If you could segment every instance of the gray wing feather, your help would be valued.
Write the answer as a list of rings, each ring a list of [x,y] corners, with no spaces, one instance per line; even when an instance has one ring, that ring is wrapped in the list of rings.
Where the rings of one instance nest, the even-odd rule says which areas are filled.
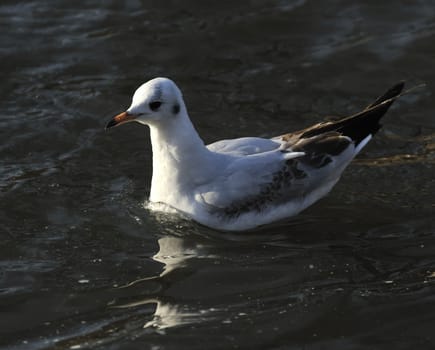
[[[244,213],[252,211],[260,211],[269,206],[283,204],[292,200],[299,200],[313,191],[325,184],[336,181],[347,163],[353,158],[354,149],[353,144],[348,138],[335,133],[330,133],[306,139],[300,139],[294,144],[281,142],[281,147],[277,150],[247,157],[241,157],[233,163],[220,179],[216,179],[216,191],[207,183],[207,192],[203,192],[199,189],[199,195],[203,203],[208,207],[210,212],[227,217],[236,217]],[[296,151],[298,156],[292,156]]]

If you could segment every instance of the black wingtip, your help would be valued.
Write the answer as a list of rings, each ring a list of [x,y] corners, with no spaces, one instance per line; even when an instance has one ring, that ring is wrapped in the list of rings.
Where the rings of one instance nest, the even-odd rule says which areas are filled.
[[[381,127],[380,120],[385,114],[398,97],[400,97],[405,85],[405,81],[401,81],[394,85],[389,89],[374,102],[361,112],[353,116],[346,119],[342,126],[338,128],[343,134],[352,138],[357,145],[369,135],[373,135],[377,133]]]
[[[387,99],[390,98],[397,96],[402,92],[405,86],[406,82],[407,81],[403,80],[401,81],[389,89],[386,94],[389,93],[391,94],[391,97],[387,97]]]
[[[394,98],[399,95],[402,91],[405,85],[405,81],[403,80],[393,86],[389,89],[382,95],[378,97],[375,101],[368,106],[367,105],[366,109],[370,109],[387,100]]]
[[[357,145],[369,135],[374,135],[381,127],[380,120],[396,99],[400,96],[406,82],[402,81],[393,86],[362,111],[354,115],[337,121],[320,124],[306,130],[300,137],[311,137],[325,132],[332,131],[338,132],[345,136],[350,137],[355,143]]]

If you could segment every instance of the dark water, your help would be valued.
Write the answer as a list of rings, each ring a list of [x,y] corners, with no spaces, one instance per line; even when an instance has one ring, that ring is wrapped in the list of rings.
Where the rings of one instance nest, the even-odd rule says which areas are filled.
[[[0,126],[0,225],[0,348],[5,349],[427,349],[435,349],[435,231],[434,208],[435,120],[435,6],[433,1],[312,1],[294,0],[222,2],[180,1],[2,1],[0,5]],[[154,214],[141,207],[150,190],[151,156],[147,128],[132,124],[106,133],[102,128],[110,117],[128,107],[134,88],[154,76],[171,76],[182,88],[192,119],[206,142],[246,135],[271,136],[307,126],[326,115],[355,113],[392,84],[405,78],[410,86],[425,82],[427,86],[404,97],[389,111],[384,128],[348,170],[332,194],[287,224],[250,233],[231,234],[216,232],[176,217]]]

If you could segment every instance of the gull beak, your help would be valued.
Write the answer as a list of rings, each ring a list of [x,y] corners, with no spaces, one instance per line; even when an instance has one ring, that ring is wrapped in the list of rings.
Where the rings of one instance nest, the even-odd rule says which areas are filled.
[[[129,112],[122,112],[111,119],[106,126],[106,130],[113,127],[120,125],[133,120],[137,117],[136,116],[128,113]]]

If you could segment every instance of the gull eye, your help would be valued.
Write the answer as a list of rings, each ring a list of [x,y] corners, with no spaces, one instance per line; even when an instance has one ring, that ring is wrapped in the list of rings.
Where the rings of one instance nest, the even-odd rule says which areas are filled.
[[[149,104],[149,108],[153,111],[154,111],[158,110],[162,103],[163,102],[157,101],[153,101],[155,102],[150,102]]]

